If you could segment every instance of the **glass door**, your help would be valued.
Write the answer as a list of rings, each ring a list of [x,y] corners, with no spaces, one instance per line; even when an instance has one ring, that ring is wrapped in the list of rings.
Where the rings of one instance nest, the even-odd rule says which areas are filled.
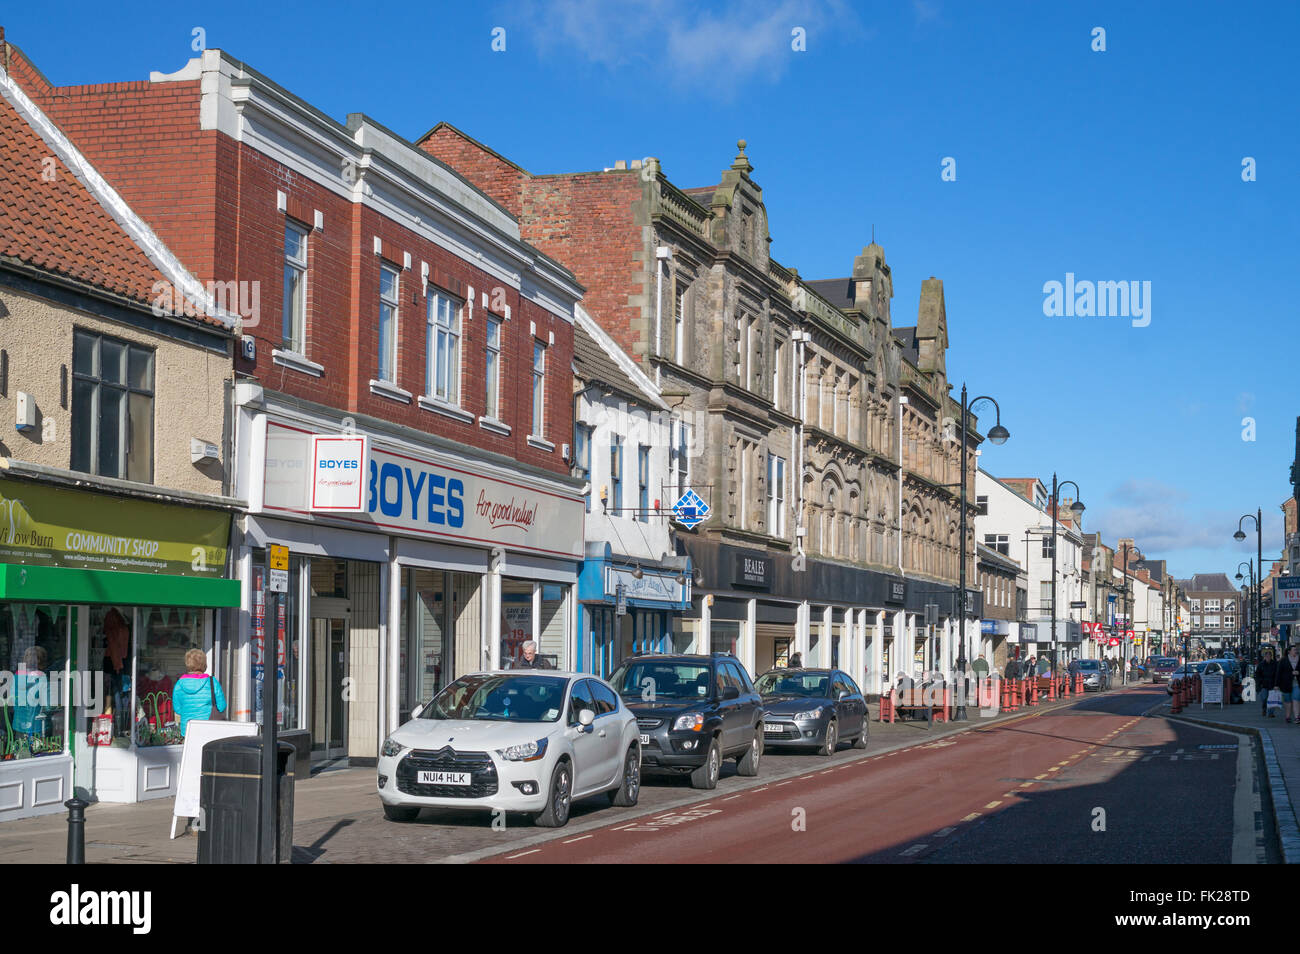
[[[347,695],[345,691],[348,645],[346,620],[338,617],[313,617],[312,623],[311,666],[311,686],[309,722],[312,732],[312,758],[328,759],[346,756]]]

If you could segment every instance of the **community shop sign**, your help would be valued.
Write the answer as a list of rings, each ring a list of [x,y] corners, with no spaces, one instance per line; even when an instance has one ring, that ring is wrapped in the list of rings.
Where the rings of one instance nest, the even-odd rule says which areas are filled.
[[[585,508],[581,498],[515,481],[493,478],[473,471],[474,463],[450,458],[401,454],[371,444],[358,455],[357,445],[329,445],[329,450],[313,449],[313,433],[268,421],[263,508],[301,513],[328,513],[336,519],[368,523],[393,532],[445,538],[580,559]],[[321,500],[320,482],[331,481],[330,508],[311,505]],[[337,507],[346,501],[365,501],[359,509]],[[315,471],[329,469],[328,477],[319,478]],[[360,481],[354,486],[350,474],[359,474]],[[331,461],[329,468],[321,468],[322,461]]]
[[[71,568],[138,572],[221,578],[224,574],[230,517],[222,513],[88,493],[32,483],[0,480],[0,562]]]

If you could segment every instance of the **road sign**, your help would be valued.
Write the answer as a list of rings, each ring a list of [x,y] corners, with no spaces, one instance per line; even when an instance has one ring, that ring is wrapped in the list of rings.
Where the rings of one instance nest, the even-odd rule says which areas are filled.
[[[616,616],[623,616],[627,615],[627,600],[626,585],[619,582],[616,586]]]
[[[289,549],[284,545],[269,544],[268,549],[268,591],[274,593],[287,593],[288,585]]]
[[[673,506],[672,511],[676,521],[688,529],[692,529],[705,520],[711,511],[708,505],[692,490],[687,490]]]

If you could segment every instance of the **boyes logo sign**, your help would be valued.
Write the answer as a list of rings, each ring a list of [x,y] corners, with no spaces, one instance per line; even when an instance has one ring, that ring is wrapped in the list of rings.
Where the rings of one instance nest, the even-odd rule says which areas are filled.
[[[370,522],[391,532],[506,547],[573,558],[581,556],[585,507],[581,498],[559,486],[550,491],[534,485],[535,481],[495,478],[476,471],[474,463],[439,455],[417,456],[379,447],[360,434],[316,435],[277,422],[268,422],[264,506],[268,509]]]

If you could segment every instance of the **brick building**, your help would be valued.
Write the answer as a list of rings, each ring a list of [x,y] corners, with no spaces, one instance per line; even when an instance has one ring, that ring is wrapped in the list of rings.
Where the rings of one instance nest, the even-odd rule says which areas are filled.
[[[458,674],[507,663],[514,646],[531,637],[561,668],[571,661],[576,613],[574,588],[583,556],[582,482],[570,476],[574,307],[582,292],[572,273],[523,240],[513,215],[449,168],[360,113],[338,123],[247,65],[218,50],[206,50],[177,72],[128,83],[56,88],[11,48],[14,74],[184,264],[241,318],[231,432],[233,487],[249,511],[235,531],[235,572],[244,585],[244,604],[221,651],[232,676],[235,717],[260,717],[259,685],[270,628],[284,675],[279,717],[286,728],[308,729],[315,756],[375,759],[380,742],[417,704]],[[323,510],[321,468],[353,467],[344,509]],[[288,593],[268,592],[267,547],[274,542],[291,548]],[[365,438],[320,444],[315,436]]]
[[[733,652],[757,673],[800,651],[806,665],[838,665],[866,679],[871,692],[887,670],[944,665],[954,656],[954,593],[958,566],[956,471],[960,448],[947,423],[958,416],[943,368],[948,334],[941,281],[923,282],[917,327],[895,328],[890,317],[892,278],[881,247],[864,247],[847,278],[809,282],[771,257],[766,206],[744,146],[714,186],[680,187],[667,179],[655,158],[592,172],[534,175],[444,122],[419,139],[420,147],[456,169],[520,218],[523,237],[572,269],[586,290],[584,307],[656,384],[681,418],[670,484],[694,488],[710,507],[709,519],[693,531],[678,527],[677,543],[703,576],[690,612],[680,620],[678,645]],[[968,640],[979,632],[973,545],[969,550]],[[933,638],[922,625],[921,613],[933,602],[942,620]]]

